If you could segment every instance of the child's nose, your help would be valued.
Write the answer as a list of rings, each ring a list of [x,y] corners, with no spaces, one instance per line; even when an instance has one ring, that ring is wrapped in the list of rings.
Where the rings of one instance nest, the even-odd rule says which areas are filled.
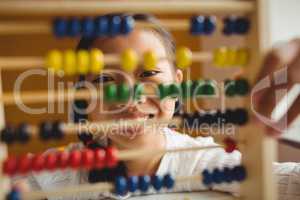
[[[141,95],[139,99],[137,100],[132,100],[125,103],[118,104],[117,107],[120,108],[128,107],[128,109],[130,109],[137,108],[135,107],[146,102],[146,97],[145,95]]]

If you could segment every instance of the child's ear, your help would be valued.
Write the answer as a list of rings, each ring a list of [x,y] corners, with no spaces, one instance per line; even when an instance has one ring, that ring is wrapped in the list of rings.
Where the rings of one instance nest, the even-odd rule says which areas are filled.
[[[176,69],[175,74],[175,82],[177,83],[181,83],[183,80],[183,74],[181,70],[180,69]]]

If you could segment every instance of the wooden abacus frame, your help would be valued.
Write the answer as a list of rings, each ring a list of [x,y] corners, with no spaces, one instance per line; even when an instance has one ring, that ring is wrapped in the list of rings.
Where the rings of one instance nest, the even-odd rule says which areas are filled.
[[[194,1],[190,0],[184,1],[177,0],[168,2],[168,6],[165,6],[166,2],[161,0],[157,1],[144,0],[140,1],[133,0],[131,1],[98,1],[88,0],[83,3],[79,1],[56,1],[50,1],[22,0],[18,1],[8,0],[4,0],[0,2],[0,16],[14,16],[18,17],[24,15],[36,16],[37,15],[97,15],[109,12],[149,12],[157,14],[166,13],[186,13],[220,14],[245,14],[251,19],[251,28],[250,33],[245,36],[247,44],[250,49],[251,56],[251,60],[245,70],[249,80],[253,83],[260,67],[261,61],[265,52],[269,46],[269,42],[267,15],[267,0],[252,0],[236,1],[232,0],[222,1]],[[250,124],[241,128],[239,136],[246,144],[242,151],[243,156],[242,163],[247,167],[248,179],[242,184],[241,199],[250,200],[256,199],[265,200],[273,200],[277,199],[277,191],[274,185],[274,178],[272,172],[272,163],[275,159],[276,143],[273,139],[266,137],[262,129],[258,129],[256,125]],[[4,126],[5,122],[4,111],[4,103],[0,104],[0,129]],[[0,191],[0,199],[4,199],[4,192]],[[0,181],[0,188],[4,188],[4,183]],[[2,97],[2,87],[0,87],[0,94]],[[0,86],[2,84],[0,75]],[[247,108],[250,109],[250,103]],[[4,145],[0,144],[2,149]],[[0,176],[2,181],[1,171]],[[0,168],[2,164],[0,161]]]

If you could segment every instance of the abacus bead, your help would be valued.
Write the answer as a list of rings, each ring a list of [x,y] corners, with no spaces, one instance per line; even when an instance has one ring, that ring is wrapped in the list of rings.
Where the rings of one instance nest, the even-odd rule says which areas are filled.
[[[237,149],[237,147],[236,143],[233,139],[229,138],[225,138],[224,142],[225,146],[225,151],[228,153],[230,153]]]
[[[92,134],[87,132],[82,132],[84,133],[80,133],[78,134],[78,138],[82,143],[83,141],[84,145],[88,145],[88,143],[92,142],[93,138],[93,135]]]
[[[58,18],[53,21],[53,34],[57,37],[59,38],[64,37],[67,35],[67,22],[66,20],[61,18]]]
[[[181,69],[185,69],[189,67],[192,63],[192,54],[191,50],[186,47],[179,47],[178,49],[177,47],[176,56],[176,66]]]
[[[95,23],[96,25],[96,35],[99,36],[107,36],[109,31],[109,21],[107,17],[103,16],[97,18]]]
[[[104,167],[106,163],[105,164],[106,160],[106,155],[105,150],[99,148],[94,151],[95,167],[97,169],[102,169]]]
[[[173,83],[174,84],[170,84],[168,89],[169,91],[168,96],[175,97],[180,97],[181,93],[181,89],[179,84]]]
[[[66,76],[72,76],[76,74],[77,70],[76,57],[76,52],[75,54],[74,50],[67,50],[64,52],[63,59],[63,70]]]
[[[225,83],[224,87],[225,86],[224,90],[225,88],[225,94],[228,96],[234,96],[236,93],[236,82],[231,80],[226,80]]]
[[[192,35],[196,35],[203,34],[204,32],[204,23],[205,17],[203,16],[195,16],[191,18],[190,25],[190,31]]]
[[[236,24],[235,21],[235,17],[228,17],[224,19],[224,26],[223,33],[226,35],[230,35],[234,33],[235,33],[236,27],[235,29]]]
[[[162,189],[164,183],[163,182],[163,178],[159,176],[155,175],[151,177],[151,183],[153,187],[156,191],[158,191]]]
[[[121,32],[121,17],[117,15],[113,16],[112,16],[109,22],[109,32],[110,36],[115,36],[120,34]]]
[[[128,178],[127,183],[128,187],[128,191],[133,193],[137,191],[138,189],[139,184],[138,186],[139,181],[137,176],[132,176]]]
[[[123,70],[127,72],[131,72],[135,70],[137,67],[138,63],[138,59],[137,55],[135,51],[131,49],[128,49],[124,51],[121,56],[121,61]]]
[[[64,134],[63,129],[63,123],[60,121],[55,121],[52,125],[52,137],[56,139],[60,139],[63,138]]]
[[[243,125],[247,123],[248,121],[248,114],[246,110],[242,108],[238,108],[234,111],[234,115],[236,118],[236,124],[241,125]]]
[[[123,84],[118,85],[118,100],[121,102],[127,102],[129,100],[131,92],[130,91],[129,85],[125,83],[121,83]]]
[[[145,175],[146,176],[140,176],[139,179],[139,190],[142,192],[147,192],[150,186],[151,182],[151,180],[149,176]]]
[[[237,64],[237,50],[232,48],[228,48],[230,49],[227,49],[226,61],[224,62],[226,63],[225,66],[236,66]]]
[[[9,126],[6,126],[1,132],[1,141],[6,142],[4,143],[10,144],[14,142],[16,138],[15,135],[15,133],[13,127]]]
[[[69,160],[70,164],[70,167],[76,169],[80,168],[81,166],[82,159],[82,155],[80,151],[78,150],[73,150],[70,154]]]
[[[18,162],[17,158],[14,156],[10,156],[4,161],[3,166],[3,173],[11,176],[15,174],[17,172]]]
[[[139,100],[141,97],[144,91],[144,89],[143,84],[139,83],[137,83],[136,85],[135,83],[134,90],[134,100]]]
[[[230,168],[226,167],[223,169],[224,177],[224,181],[228,183],[231,183],[232,182],[234,177],[233,178],[232,174],[231,170],[232,171]]]
[[[59,72],[62,69],[63,59],[61,52],[57,50],[51,50],[47,55],[46,62],[46,66],[47,68],[55,73]]]
[[[121,176],[120,176],[116,178],[115,183],[115,190],[116,194],[122,196],[126,194],[128,190],[127,189],[127,182],[125,178]]]
[[[41,154],[37,154],[33,156],[32,161],[32,167],[33,171],[38,172],[44,169],[45,167],[45,156],[44,156]]]
[[[218,169],[217,168],[213,170],[212,174],[212,178],[214,183],[218,184],[223,182],[223,178],[222,180],[223,177],[222,172]]]
[[[161,99],[165,99],[163,98],[168,97],[169,93],[169,86],[164,84],[159,84],[158,88],[159,94],[159,98]]]
[[[155,53],[156,52],[150,51],[148,51],[144,53],[144,70],[152,70],[156,67],[157,61],[157,57]]]
[[[95,32],[95,27],[94,20],[92,18],[88,17],[86,19],[85,17],[82,21],[82,36],[85,37],[93,37]]]
[[[31,170],[32,164],[32,157],[27,155],[23,155],[19,157],[18,160],[18,164],[17,169],[18,167],[17,171],[21,174],[25,174]]]
[[[104,96],[104,100],[107,102],[115,102],[117,99],[117,85],[115,84],[108,84],[110,85],[106,85],[104,88],[105,95]]]
[[[53,125],[51,122],[45,121],[47,122],[42,122],[40,125],[39,135],[41,139],[46,140],[50,139],[52,137],[52,133]]]
[[[226,66],[227,58],[227,53],[228,49],[226,47],[222,47],[217,49],[214,51],[213,63],[215,63],[213,64],[219,67],[223,67]]]
[[[213,33],[216,27],[216,20],[214,16],[206,16],[204,20],[204,33],[208,35]]]
[[[246,34],[249,30],[250,26],[250,22],[249,19],[248,19],[244,17],[240,17],[236,19],[235,24],[236,22],[235,28],[235,32],[238,34]]]
[[[164,187],[168,189],[172,189],[173,188],[175,184],[175,180],[174,179],[170,174],[166,174],[163,178],[163,183]]]
[[[77,68],[78,73],[84,75],[88,73],[89,72],[90,58],[89,52],[85,50],[79,50],[77,53]]]
[[[246,95],[249,91],[250,86],[249,85],[248,81],[245,79],[237,79],[235,83],[237,84],[235,84],[236,86],[236,93],[240,95]]]
[[[205,84],[203,86],[203,91],[204,95],[214,95],[216,93],[215,90],[214,84],[210,81],[205,81]]]
[[[202,181],[204,185],[208,186],[212,184],[213,182],[212,175],[208,170],[204,170],[202,173]]]
[[[117,155],[117,151],[116,148],[112,147],[107,147],[106,150],[106,166],[110,168],[111,168],[115,167],[118,163]]]
[[[181,83],[182,97],[185,99],[191,97],[192,93],[192,88],[193,82],[190,80],[186,80],[188,81],[185,81]]]
[[[237,50],[236,61],[236,65],[239,66],[244,66],[248,63],[249,57],[249,52],[248,50],[244,48],[241,48]]]
[[[239,181],[239,182],[245,180],[247,175],[246,172],[246,170],[244,166],[235,166],[232,170],[232,171],[234,175],[234,180]]]
[[[21,200],[22,199],[21,196],[20,192],[18,190],[14,189],[12,189],[12,190],[8,195],[7,193],[6,200]]]
[[[77,36],[79,36],[81,32],[81,23],[79,19],[77,18],[73,18],[69,20],[67,30],[68,36],[72,37]]]
[[[19,142],[24,143],[28,142],[30,138],[30,133],[28,124],[24,123],[20,124],[20,125],[17,130],[17,133],[16,138]]]
[[[65,151],[62,151],[58,153],[57,158],[57,166],[62,169],[64,169],[68,167],[69,163],[70,154],[69,153]]]
[[[89,149],[84,149],[82,152],[82,162],[83,168],[88,169],[89,169],[93,168],[94,164],[94,157],[95,155],[93,151]]]
[[[128,15],[129,16],[125,16],[122,18],[121,27],[121,33],[127,35],[125,34],[130,34],[128,33],[132,32],[133,29],[135,24],[134,18],[132,16]]]
[[[50,153],[46,155],[45,156],[45,168],[48,170],[52,170],[56,169],[58,161],[57,156],[57,154],[55,153]]]
[[[104,56],[102,51],[98,49],[92,49],[90,52],[90,72],[94,74],[100,74],[104,67]]]

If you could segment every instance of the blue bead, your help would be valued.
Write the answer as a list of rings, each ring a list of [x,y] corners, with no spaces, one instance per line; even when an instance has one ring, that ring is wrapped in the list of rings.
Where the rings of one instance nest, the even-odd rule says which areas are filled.
[[[235,29],[236,24],[236,22],[235,24],[236,18],[234,17],[227,17],[229,18],[225,18],[224,21],[224,26],[223,33],[226,35],[230,35],[234,33],[235,33],[236,27]]]
[[[216,28],[216,22],[215,18],[211,16],[207,16],[206,18],[205,16],[204,23],[204,33],[208,35],[213,33]]]
[[[68,32],[68,36],[72,37],[76,36],[80,36],[79,35],[81,32],[81,24],[79,19],[75,18],[71,19],[70,19],[68,23],[68,27],[67,32]]]
[[[204,32],[204,23],[205,17],[203,16],[195,16],[191,18],[190,25],[190,31],[192,35],[196,35],[203,34]]]
[[[232,182],[234,178],[231,172],[232,170],[230,168],[226,167],[223,169],[224,179],[224,181],[228,183],[231,183]]]
[[[115,192],[116,194],[121,196],[126,194],[127,192],[127,182],[125,178],[121,176],[120,176],[116,178],[115,183]]]
[[[127,34],[131,32],[132,32],[132,31],[134,27],[135,22],[133,17],[131,16],[124,16],[122,19],[121,29],[121,33],[126,35]]]
[[[170,174],[166,174],[163,179],[163,183],[164,187],[168,189],[172,189],[173,188],[175,184],[175,180],[173,178]]]
[[[67,34],[67,21],[64,19],[58,18],[53,21],[53,33],[56,37],[60,38],[61,37],[65,37]]]
[[[96,36],[107,36],[109,31],[109,19],[106,17],[102,16],[97,18],[95,23],[96,27],[95,26],[96,32]]]
[[[114,16],[110,19],[109,24],[109,32],[110,36],[116,36],[120,34],[121,32],[121,17],[116,15],[117,16]]]
[[[141,192],[147,192],[150,186],[151,182],[151,180],[149,176],[140,176],[139,179],[139,188]]]
[[[157,191],[161,190],[161,189],[163,185],[163,178],[159,176],[155,175],[156,176],[152,176],[151,180],[153,188]]]
[[[218,184],[223,182],[223,176],[222,172],[218,169],[217,168],[213,170],[212,174],[212,178],[214,183]]]
[[[129,191],[133,193],[134,191],[135,193],[138,188],[140,186],[138,185],[139,183],[138,177],[136,176],[132,176],[130,177],[129,177],[127,182],[128,188]]]
[[[203,180],[202,180],[204,185],[208,185],[207,186],[212,184],[213,182],[212,175],[208,170],[204,170],[202,173]]]
[[[95,27],[94,20],[91,18],[86,18],[82,20],[82,35],[85,37],[90,37],[94,36],[95,31]]]
[[[234,180],[241,182],[241,181],[245,180],[247,175],[246,173],[246,169],[242,166],[237,166],[233,168],[232,171],[234,175]]]
[[[237,18],[235,22],[236,23],[235,26],[235,32],[238,34],[246,34],[249,30],[250,26],[250,22],[249,19],[242,17],[238,18]]]
[[[6,200],[21,200],[21,196],[18,190],[13,189],[6,197]]]

